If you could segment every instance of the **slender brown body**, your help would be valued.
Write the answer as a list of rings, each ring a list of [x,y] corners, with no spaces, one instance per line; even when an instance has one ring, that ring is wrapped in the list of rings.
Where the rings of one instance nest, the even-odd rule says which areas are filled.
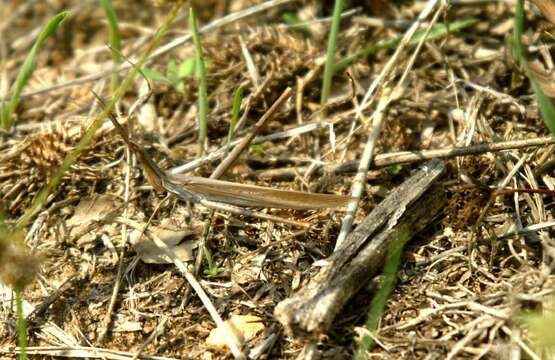
[[[339,208],[345,206],[348,201],[348,197],[339,195],[327,194],[310,193],[277,189],[266,187],[236,183],[199,177],[183,175],[172,175],[168,177],[172,182],[182,185],[185,190],[195,193],[203,195],[206,199],[240,206],[251,207],[279,208],[302,209],[333,208]]]
[[[349,198],[341,195],[308,193],[304,192],[284,190],[258,186],[184,175],[170,175],[161,170],[158,166],[140,145],[129,138],[127,131],[122,127],[112,114],[110,118],[117,130],[128,145],[135,153],[139,161],[143,165],[148,182],[158,191],[167,191],[186,201],[197,201],[204,199],[245,207],[281,208],[298,209],[339,208],[347,205]]]

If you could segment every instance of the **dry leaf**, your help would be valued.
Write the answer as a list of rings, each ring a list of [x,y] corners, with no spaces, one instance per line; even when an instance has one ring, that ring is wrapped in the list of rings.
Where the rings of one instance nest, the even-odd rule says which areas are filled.
[[[551,98],[555,98],[555,79],[552,73],[546,70],[539,62],[535,61],[530,61],[529,66],[530,70],[534,73],[534,78],[537,82],[541,88],[545,95]]]
[[[87,225],[89,223],[102,220],[111,213],[117,210],[121,203],[117,198],[107,195],[99,195],[101,196],[86,197],[81,200],[75,209],[72,217],[66,222],[69,227]]]
[[[262,272],[263,265],[266,260],[266,254],[261,254],[254,257],[248,257],[245,259],[238,261],[234,264],[232,273],[231,274],[232,280],[239,285],[243,285],[248,283],[252,283],[259,280]]]
[[[70,236],[73,237],[79,234],[77,240],[78,244],[82,245],[90,243],[96,239],[98,234],[93,231],[90,227],[93,223],[102,221],[111,215],[115,215],[121,205],[121,201],[117,198],[107,195],[101,195],[99,196],[86,197],[81,200],[74,210],[73,216],[67,220],[67,224],[70,229]],[[115,229],[115,225],[106,225],[102,227],[104,232],[109,234],[113,233]]]
[[[235,339],[236,343],[238,343],[240,347],[255,337],[259,333],[265,329],[264,325],[261,318],[253,315],[232,315],[231,318],[225,321],[225,325],[232,334]],[[206,345],[217,347],[222,349],[227,348],[227,343],[223,334],[220,328],[215,328],[210,333],[206,340]]]
[[[183,262],[194,260],[193,250],[197,245],[197,241],[192,239],[183,241],[185,238],[195,234],[195,232],[188,229],[184,230],[171,223],[170,219],[166,219],[157,227],[149,227],[150,231],[161,239],[176,255]],[[130,241],[134,250],[143,262],[151,264],[168,264],[173,261],[153,242],[145,236],[141,236],[141,232],[135,229],[130,235]]]
[[[114,323],[113,332],[129,332],[144,331],[143,327],[141,323],[137,321],[132,321],[128,319],[120,318],[116,318],[115,322]]]
[[[538,7],[541,12],[551,23],[555,24],[555,2],[552,0],[529,0],[533,3]]]

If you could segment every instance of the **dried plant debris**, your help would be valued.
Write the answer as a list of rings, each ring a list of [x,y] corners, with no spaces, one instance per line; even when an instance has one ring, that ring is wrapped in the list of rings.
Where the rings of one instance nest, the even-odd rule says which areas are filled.
[[[490,198],[491,192],[474,186],[470,188],[462,188],[454,190],[449,200],[448,206],[445,210],[446,216],[444,220],[444,224],[451,227],[455,230],[469,230],[480,216],[482,211]]]
[[[225,324],[231,332],[238,343],[242,346],[246,343],[251,340],[259,333],[263,331],[265,327],[262,322],[262,318],[252,315],[232,315],[225,323]],[[227,346],[223,332],[218,328],[212,330],[206,340],[206,344],[209,346],[219,348],[224,350]]]
[[[473,157],[471,158],[466,158],[461,164],[464,174],[462,178],[466,180],[452,190],[449,195],[449,201],[445,211],[444,225],[458,231],[463,230],[470,230],[485,209],[486,206],[495,189],[489,188],[493,169],[491,161],[483,157]]]
[[[286,87],[295,85],[298,77],[302,76],[314,66],[313,61],[323,50],[314,46],[310,39],[304,38],[287,30],[268,27],[261,27],[250,31],[240,37],[236,34],[212,36],[208,36],[203,41],[203,50],[207,63],[208,96],[212,111],[210,124],[209,135],[213,137],[227,134],[228,122],[234,93],[240,85],[244,87],[247,95],[257,93],[260,86],[264,86],[263,90],[258,97],[254,98],[251,106],[254,112],[253,117],[264,112],[275,99],[276,94],[281,93]],[[189,108],[196,104],[197,85],[197,77],[191,77],[185,82],[183,91],[177,91],[169,86],[163,86],[156,89],[159,113],[169,118],[177,108]],[[248,71],[245,58],[242,53],[241,42],[242,38],[246,48],[260,77],[261,84],[255,84]]]
[[[61,129],[32,134],[20,140],[11,140],[16,146],[8,146],[3,149],[0,156],[6,160],[0,163],[0,176],[2,180],[0,187],[0,197],[9,204],[8,210],[10,214],[15,215],[21,214],[21,211],[30,206],[32,200],[39,190],[47,184],[64,159],[72,150],[77,141],[76,136],[69,136],[65,130]],[[91,145],[74,166],[72,172],[64,174],[63,183],[67,191],[64,196],[66,199],[86,192],[99,181],[109,179],[109,172],[106,167],[110,162],[115,160],[113,151],[115,148],[109,140],[97,139]]]
[[[55,357],[51,344],[93,344],[131,359],[140,348],[142,356],[203,359],[229,357],[227,344],[215,340],[218,329],[194,290],[148,235],[156,235],[196,277],[246,355],[252,358],[294,359],[314,351],[324,358],[352,358],[358,334],[364,334],[367,309],[382,278],[371,279],[339,314],[328,332],[308,344],[288,336],[273,316],[276,305],[311,282],[333,250],[344,212],[264,209],[260,211],[311,225],[309,229],[202,208],[171,199],[149,188],[143,168],[126,155],[126,143],[105,123],[43,208],[20,236],[32,252],[0,245],[0,275],[4,283],[32,282],[25,290],[25,301],[39,310],[28,333],[29,344],[46,357]],[[553,146],[514,149],[449,159],[447,173],[442,181],[449,202],[438,219],[407,243],[395,288],[388,301],[369,358],[400,359],[549,358],[536,344],[538,324],[519,319],[552,306],[554,250],[552,227],[554,204]],[[246,114],[234,139],[241,139],[289,85],[294,93],[260,132],[274,138],[251,145],[221,179],[291,190],[348,194],[356,170],[326,172],[360,160],[371,131],[375,102],[357,116],[356,109],[395,51],[392,47],[371,51],[334,75],[332,89],[334,99],[324,115],[320,110],[322,72],[333,2],[309,1],[192,1],[201,27],[212,26],[201,35],[208,76],[208,156],[227,143],[234,93],[240,87],[245,88],[240,115]],[[539,113],[530,83],[511,57],[514,2],[456,2],[441,10],[437,22],[446,25],[465,19],[477,19],[472,27],[424,42],[400,90],[383,113],[384,122],[375,153],[441,149],[543,137],[549,134]],[[35,70],[20,104],[17,125],[9,131],[0,131],[0,199],[8,225],[15,223],[72,150],[99,109],[90,92],[92,87],[104,99],[110,98],[110,71],[113,67],[105,16],[98,4],[57,1],[4,2],[0,9],[0,94],[8,91],[37,33],[54,11],[71,10],[72,18],[40,50]],[[222,158],[198,161],[197,126],[197,76],[190,72],[178,85],[148,78],[153,94],[143,105],[139,100],[149,89],[140,78],[116,107],[121,122],[164,171],[193,160],[199,163],[192,176],[210,176]],[[335,56],[337,62],[381,42],[399,40],[422,11],[425,2],[345,2]],[[526,9],[526,52],[542,90],[553,95],[551,1],[535,0]],[[172,5],[147,2],[114,2],[123,41],[122,53],[131,59],[138,57]],[[411,175],[420,163],[371,168],[355,221],[355,226]],[[15,316],[7,299],[0,310],[7,326],[0,328],[0,358],[16,358]],[[185,63],[195,54],[192,42],[186,42],[154,58],[146,67],[166,75],[170,63]],[[417,46],[409,45],[401,55],[383,84],[376,86],[376,98],[383,98],[401,77]],[[240,10],[274,3],[271,7],[223,25],[219,21]],[[182,17],[163,40],[164,44],[187,36]],[[103,344],[96,343],[106,318],[111,318]],[[108,74],[91,82],[81,77]],[[82,357],[99,356],[99,347]],[[133,104],[142,105],[128,117]]]
[[[194,250],[197,246],[198,241],[194,239],[195,233],[190,230],[191,226],[189,225],[185,228],[180,228],[169,219],[164,219],[159,226],[152,226],[148,229],[165,243],[167,247],[171,249],[180,260],[185,262],[194,260]],[[168,257],[152,240],[147,238],[140,230],[134,229],[130,235],[130,243],[137,255],[143,262],[151,264],[170,264],[173,262]]]

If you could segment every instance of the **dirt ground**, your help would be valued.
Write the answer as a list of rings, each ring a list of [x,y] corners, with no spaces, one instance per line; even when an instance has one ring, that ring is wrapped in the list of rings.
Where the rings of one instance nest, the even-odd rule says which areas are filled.
[[[472,25],[423,42],[402,45],[399,55],[393,46],[373,50],[336,72],[328,106],[321,112],[320,101],[323,68],[333,2],[282,0],[249,16],[242,14],[264,2],[258,0],[192,1],[202,27],[208,26],[201,39],[207,63],[208,101],[208,146],[202,159],[198,144],[198,78],[193,74],[173,84],[150,78],[151,96],[142,102],[149,90],[146,79],[138,77],[115,110],[121,123],[132,124],[132,137],[145,148],[161,168],[169,171],[187,163],[192,175],[209,177],[225,155],[234,93],[241,85],[244,93],[237,139],[244,138],[288,86],[294,95],[277,110],[256,139],[225,174],[223,180],[299,191],[349,195],[357,164],[364,151],[379,103],[388,100],[375,150],[376,160],[384,154],[542,139],[550,134],[539,114],[530,84],[511,54],[514,1],[453,1],[448,5],[437,2],[421,28],[470,20]],[[173,263],[159,254],[148,234],[139,235],[146,225],[187,263],[223,320],[248,315],[242,350],[252,358],[289,359],[303,357],[307,345],[315,346],[320,357],[332,359],[352,358],[374,294],[382,278],[369,276],[362,288],[339,313],[328,332],[310,340],[293,338],[274,317],[275,305],[300,290],[320,269],[312,264],[332,254],[345,211],[256,209],[266,214],[311,225],[307,228],[278,220],[265,220],[185,203],[149,187],[144,171],[108,119],[27,228],[26,241],[41,269],[33,284],[25,289],[30,353],[34,359],[99,357],[107,359],[156,358],[202,359],[233,358],[228,349],[206,339],[217,325],[189,283]],[[550,355],[535,346],[534,335],[520,319],[521,313],[551,310],[555,245],[552,237],[555,144],[548,139],[541,145],[486,151],[469,156],[443,157],[448,171],[439,181],[448,199],[442,213],[405,246],[400,269],[368,358],[399,359],[541,359]],[[56,13],[67,9],[72,15],[40,50],[35,71],[26,88],[12,129],[0,132],[0,195],[9,224],[15,224],[75,146],[101,108],[91,91],[109,100],[112,60],[106,16],[97,1],[3,1],[0,7],[0,93],[6,94],[41,27]],[[346,1],[337,43],[336,62],[383,41],[400,39],[431,1],[367,1]],[[114,1],[122,38],[122,53],[132,61],[139,57],[173,5],[147,1]],[[399,162],[370,165],[354,227],[424,161]],[[189,38],[188,11],[180,13],[159,47],[178,39],[187,39],[151,60],[146,67],[161,73],[194,57],[194,45]],[[525,44],[530,57],[552,69],[552,26],[533,5],[527,3]],[[0,358],[16,358],[16,323],[10,289],[4,287],[1,313]],[[376,99],[357,114],[369,88],[376,85]],[[209,249],[216,271],[209,275],[201,244]],[[510,191],[506,189],[547,189],[543,192]]]

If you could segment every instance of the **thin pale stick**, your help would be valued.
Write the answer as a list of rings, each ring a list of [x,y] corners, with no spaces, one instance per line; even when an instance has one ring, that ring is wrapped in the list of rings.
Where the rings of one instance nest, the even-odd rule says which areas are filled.
[[[186,266],[168,246],[156,235],[147,229],[145,232],[148,237],[152,239],[155,244],[169,257],[177,268],[190,284],[218,327],[222,332],[229,347],[233,355],[237,359],[246,359],[245,355],[241,352],[232,335],[200,284],[192,274],[188,271]],[[144,228],[142,225],[124,218],[119,217],[114,220],[122,224],[125,224],[140,231]]]
[[[406,151],[376,155],[373,165],[379,167],[412,162],[437,158],[449,158],[461,156],[476,155],[492,152],[544,145],[555,144],[555,138],[550,136],[536,138],[519,140],[513,140],[494,143],[473,145],[466,147],[456,147],[443,149],[439,149],[416,151]]]
[[[64,346],[41,346],[27,347],[27,353],[30,355],[45,355],[50,357],[82,359],[83,358],[97,358],[115,360],[124,360],[131,359],[133,355],[131,352],[119,351],[110,349],[82,346],[72,346],[66,345]],[[18,347],[10,347],[6,348],[0,348],[0,354],[6,354],[11,355],[21,353],[21,349]],[[142,355],[144,359],[155,360],[179,360],[176,358],[165,357],[152,355],[146,356]]]
[[[123,266],[127,240],[127,225],[123,224],[121,230],[121,246],[122,246],[118,263],[117,272],[114,281],[114,285],[107,310],[102,323],[102,329],[98,338],[97,343],[102,344],[105,338],[108,333],[109,327],[112,321],[112,318],[118,295],[121,285],[121,280],[123,272]],[[128,207],[130,196],[130,178],[132,159],[132,153],[130,147],[125,150],[126,164],[124,198],[124,203],[123,216],[128,217]],[[131,109],[129,113],[133,113]]]
[[[494,143],[486,143],[468,146],[469,147],[457,147],[442,149],[438,149],[414,151],[405,151],[375,155],[372,168],[384,167],[399,164],[418,162],[426,160],[464,156],[480,155],[480,154],[546,145],[555,144],[555,138],[551,136],[520,140],[513,140]],[[284,179],[293,178],[299,174],[303,175],[307,170],[308,166],[297,166],[299,167],[281,168],[261,171],[253,173],[258,177],[266,178],[270,179],[276,177]],[[331,173],[336,175],[355,172],[359,164],[359,160],[355,160],[336,165],[323,165],[316,174]]]

